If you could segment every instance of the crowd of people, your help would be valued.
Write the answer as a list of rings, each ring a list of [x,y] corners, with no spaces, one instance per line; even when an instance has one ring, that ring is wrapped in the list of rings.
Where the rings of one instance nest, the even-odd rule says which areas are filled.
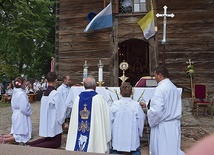
[[[40,100],[42,96],[44,91],[46,90],[48,85],[47,84],[47,79],[43,79],[40,81],[37,80],[39,79],[35,79],[34,83],[31,79],[31,81],[27,81],[26,79],[25,83],[25,87],[24,89],[27,95],[28,94],[35,94],[38,100]],[[12,82],[7,83],[5,87],[4,86],[0,80],[0,100],[1,100],[7,103],[11,103],[12,96],[14,88],[14,81],[10,81]],[[6,90],[5,88],[6,86]]]
[[[62,127],[66,119],[70,119],[66,145],[66,150],[99,153],[105,153],[118,154],[129,153],[133,155],[141,155],[141,150],[140,139],[143,135],[144,125],[146,118],[148,118],[148,122],[151,129],[150,134],[150,155],[182,155],[185,153],[180,149],[181,141],[181,130],[180,121],[182,114],[181,94],[176,87],[170,80],[167,68],[160,66],[154,70],[154,75],[158,85],[155,89],[154,95],[148,103],[134,101],[131,97],[133,88],[129,82],[123,82],[120,87],[120,93],[122,97],[118,101],[114,101],[110,106],[104,98],[96,92],[96,82],[94,77],[88,76],[83,83],[85,90],[79,94],[72,104],[67,104],[66,100],[69,94],[71,82],[71,78],[67,75],[63,77],[63,83],[56,89],[57,79],[57,75],[53,72],[49,72],[43,85],[39,85],[37,81],[32,85],[27,85],[29,93],[35,91],[40,91],[42,86],[42,92],[40,112],[39,135],[41,138],[31,141],[32,126],[30,118],[32,112],[26,91],[26,85],[27,81],[23,78],[19,77],[14,80],[14,87],[11,102],[12,112],[12,125],[10,134],[0,136],[0,143],[5,143],[10,141],[14,141],[35,147],[54,148],[59,148],[61,144],[61,139],[63,131]],[[145,115],[144,111],[148,112]]]

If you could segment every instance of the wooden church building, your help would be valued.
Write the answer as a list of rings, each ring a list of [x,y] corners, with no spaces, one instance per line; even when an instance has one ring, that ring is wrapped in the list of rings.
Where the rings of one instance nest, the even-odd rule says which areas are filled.
[[[91,19],[87,16],[92,12],[97,14],[109,4],[109,0],[57,0],[56,14],[56,40],[55,45],[56,71],[59,77],[61,77],[66,74],[70,75],[74,84],[81,83],[83,78],[83,66],[85,61],[87,61],[88,67],[88,74],[93,75],[97,80],[98,74],[98,63],[100,59],[104,63],[103,76],[104,86],[119,86],[122,81],[118,78],[123,75],[118,65],[124,60],[129,64],[129,68],[125,71],[125,75],[129,77],[128,81],[134,86],[139,79],[143,76],[153,76],[153,71],[156,66],[164,64],[168,68],[170,75],[170,79],[179,87],[190,89],[190,79],[185,70],[188,64],[186,63],[190,58],[193,62],[195,74],[193,79],[194,83],[202,83],[207,85],[208,92],[214,92],[214,4],[214,0],[188,1],[184,0],[175,1],[171,0],[153,0],[153,6],[155,15],[158,13],[163,14],[165,4],[167,7],[167,13],[176,15],[172,18],[167,16],[166,25],[166,43],[162,44],[163,32],[163,17],[155,17],[156,34],[147,41],[144,37],[143,32],[137,22],[145,16],[150,11],[151,7],[150,0],[112,0],[113,22],[113,27],[87,32],[83,32]]]

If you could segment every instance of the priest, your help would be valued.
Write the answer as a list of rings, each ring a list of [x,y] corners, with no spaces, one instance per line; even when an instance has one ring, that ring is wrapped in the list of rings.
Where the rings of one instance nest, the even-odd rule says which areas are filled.
[[[72,107],[72,111],[70,119],[70,124],[68,133],[66,146],[66,150],[86,152],[101,153],[108,153],[109,149],[109,143],[111,139],[111,135],[110,112],[110,108],[108,104],[101,95],[99,95],[95,92],[96,88],[96,81],[91,75],[84,80],[84,86],[86,90],[80,93],[80,95],[76,98]]]

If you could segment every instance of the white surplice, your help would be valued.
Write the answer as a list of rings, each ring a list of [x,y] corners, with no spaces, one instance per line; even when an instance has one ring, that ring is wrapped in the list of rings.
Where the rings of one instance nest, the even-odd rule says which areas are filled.
[[[149,124],[151,128],[150,141],[150,149],[151,155],[183,155],[184,153],[180,150],[181,134],[180,120],[182,115],[182,108],[181,93],[175,86],[175,85],[167,78],[158,83],[158,85],[155,90],[154,95],[151,100],[150,107],[150,108],[147,113],[148,119]]]
[[[114,150],[127,152],[136,151],[136,150],[140,145],[140,137],[142,137],[145,119],[146,118],[145,114],[142,109],[138,102],[134,101],[129,97],[123,97],[119,100],[114,102],[111,106],[111,112],[112,132],[112,146]]]
[[[11,107],[13,112],[12,116],[12,120],[11,135],[12,133],[14,137],[16,142],[22,142],[26,143],[27,141],[31,139],[32,127],[30,116],[32,114],[31,105],[30,105],[28,97],[24,90],[20,88],[14,88],[12,97],[11,102]]]
[[[61,101],[61,97],[56,90],[52,90],[49,96],[42,96],[41,100],[40,115],[39,134],[40,136],[45,137],[54,137],[54,136],[59,134],[62,133],[62,124],[64,123],[65,119],[65,112],[66,108],[64,104],[62,106]]]
[[[90,132],[89,142],[88,145],[87,152],[99,153],[103,153],[107,152],[109,148],[107,146],[111,139],[111,135],[110,108],[108,104],[104,99],[102,96],[97,94],[92,99],[91,117]],[[75,147],[77,136],[78,125],[79,103],[79,95],[75,100],[73,106],[70,121],[69,129],[68,133],[66,146],[66,150],[70,150],[73,151]],[[88,91],[93,91],[91,90],[85,90]]]
[[[66,100],[68,96],[70,89],[70,87],[64,84],[61,84],[57,89],[58,94],[60,95],[62,100],[61,99],[61,104],[65,104],[63,105],[68,106],[66,104]],[[71,108],[69,107],[67,107],[66,112],[66,118],[69,118],[71,113]]]

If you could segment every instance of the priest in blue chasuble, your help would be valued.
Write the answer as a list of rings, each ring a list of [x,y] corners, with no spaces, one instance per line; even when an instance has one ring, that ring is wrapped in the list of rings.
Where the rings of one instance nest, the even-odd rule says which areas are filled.
[[[68,133],[66,146],[66,150],[86,152],[101,153],[108,153],[109,149],[109,144],[111,140],[111,131],[110,112],[110,108],[109,104],[105,101],[103,97],[95,92],[96,88],[96,81],[91,75],[84,80],[85,91],[81,92],[79,96],[75,100],[73,105],[72,110],[69,129]]]

